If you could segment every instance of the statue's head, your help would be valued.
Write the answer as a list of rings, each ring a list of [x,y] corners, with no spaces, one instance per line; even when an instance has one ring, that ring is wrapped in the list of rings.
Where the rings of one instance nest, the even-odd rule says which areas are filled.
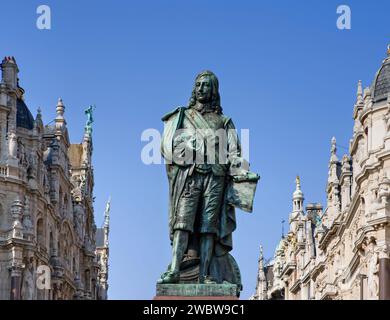
[[[194,106],[198,102],[209,105],[217,111],[215,112],[221,113],[222,109],[220,105],[219,84],[218,80],[216,76],[213,72],[207,70],[198,74],[196,78],[190,101],[189,106]]]

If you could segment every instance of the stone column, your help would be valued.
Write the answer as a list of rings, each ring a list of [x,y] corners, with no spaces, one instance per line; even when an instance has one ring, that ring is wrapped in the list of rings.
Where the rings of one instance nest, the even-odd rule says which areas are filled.
[[[379,299],[382,300],[390,300],[390,261],[388,253],[386,254],[381,252],[379,256]]]
[[[11,286],[10,299],[13,300],[20,300],[21,298],[21,279],[22,271],[21,267],[17,266],[13,266],[11,269]]]

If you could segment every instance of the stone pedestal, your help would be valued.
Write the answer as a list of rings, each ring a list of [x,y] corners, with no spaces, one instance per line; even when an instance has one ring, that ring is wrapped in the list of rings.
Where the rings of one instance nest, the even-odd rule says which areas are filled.
[[[156,295],[153,300],[238,300],[238,292],[237,285],[233,284],[157,284],[156,289]]]

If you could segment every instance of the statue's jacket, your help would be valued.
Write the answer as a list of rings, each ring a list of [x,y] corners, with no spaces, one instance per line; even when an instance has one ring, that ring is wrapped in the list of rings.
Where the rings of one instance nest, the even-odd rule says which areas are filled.
[[[164,131],[161,143],[161,152],[166,162],[166,166],[169,183],[169,221],[170,239],[173,240],[173,227],[175,223],[176,214],[178,203],[184,188],[187,178],[192,174],[195,164],[187,165],[179,164],[175,163],[173,155],[175,132],[183,128],[183,122],[187,120],[192,123],[195,129],[204,129],[207,124],[200,112],[190,107],[179,107],[165,115],[162,119],[164,123]],[[241,279],[238,267],[234,259],[229,253],[233,247],[232,234],[236,227],[235,208],[227,202],[226,187],[223,201],[221,207],[217,237],[213,258],[214,262],[211,266],[218,274],[214,274],[214,278],[219,278],[219,282],[227,281],[241,285]],[[223,128],[226,132],[227,142],[228,161],[226,167],[221,169],[218,164],[214,165],[213,174],[222,174],[226,175],[226,184],[230,184],[229,168],[230,162],[239,157],[241,148],[237,133],[234,125],[231,119],[222,115],[223,123]]]

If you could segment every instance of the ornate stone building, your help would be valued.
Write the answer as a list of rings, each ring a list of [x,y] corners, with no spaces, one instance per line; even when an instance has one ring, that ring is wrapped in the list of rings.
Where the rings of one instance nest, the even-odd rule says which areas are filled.
[[[337,155],[336,138],[332,138],[327,185],[327,203],[325,211],[320,204],[308,204],[304,210],[304,197],[298,177],[293,198],[293,209],[289,217],[289,231],[286,237],[282,237],[277,247],[272,261],[264,266],[263,257],[260,258],[257,288],[254,299],[385,299],[390,299],[390,262],[389,257],[390,241],[390,64],[390,48],[387,56],[375,77],[372,85],[363,90],[361,81],[358,82],[357,98],[353,111],[354,126],[348,154],[343,155],[340,161]]]
[[[108,266],[109,252],[109,225],[110,203],[111,201],[109,200],[106,206],[104,224],[102,228],[97,228],[96,241],[96,250],[97,258],[100,267],[98,273],[98,287],[99,293],[98,295],[99,299],[105,300],[107,299],[108,285],[108,270],[109,264]]]
[[[65,116],[65,106],[60,98],[57,102],[55,120],[44,127],[40,109],[34,119],[24,100],[24,90],[19,86],[18,75],[18,67],[13,57],[5,57],[1,64],[2,78],[0,85],[0,299],[97,299],[106,297],[107,283],[107,263],[103,258],[108,256],[108,218],[106,218],[107,225],[98,232],[94,222],[93,201],[94,174],[91,159],[93,148],[91,122],[89,121],[81,144],[70,144]],[[106,237],[96,252],[96,232],[102,233]]]

